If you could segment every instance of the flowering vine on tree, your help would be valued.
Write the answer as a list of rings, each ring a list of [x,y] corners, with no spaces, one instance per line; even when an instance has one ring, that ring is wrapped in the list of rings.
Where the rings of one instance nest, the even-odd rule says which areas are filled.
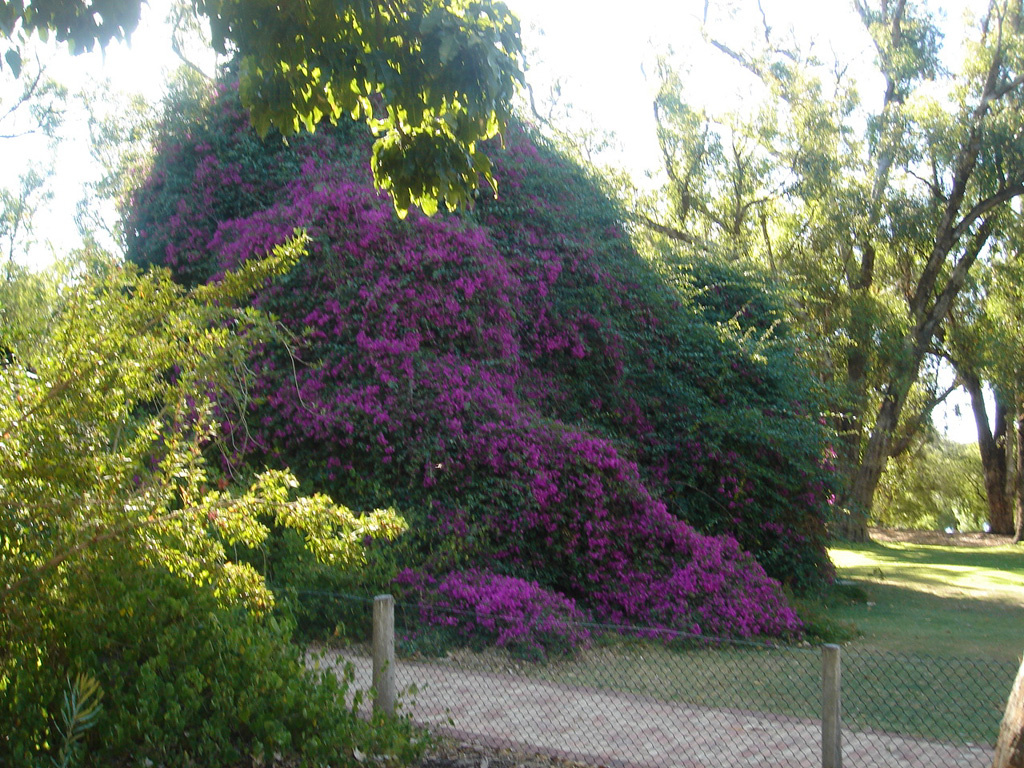
[[[397,219],[361,169],[368,143],[350,128],[320,133],[287,149],[252,141],[229,87],[213,100],[198,122],[180,126],[171,115],[153,171],[132,202],[133,259],[170,266],[185,282],[214,279],[301,228],[308,234],[307,254],[297,269],[260,292],[255,303],[278,318],[294,335],[290,347],[264,345],[251,361],[257,377],[245,423],[234,421],[229,435],[238,460],[292,465],[312,485],[363,506],[395,505],[411,520],[411,531],[398,556],[404,565],[442,577],[471,565],[536,583],[572,599],[598,619],[718,634],[788,634],[800,628],[774,577],[804,589],[831,577],[823,536],[831,489],[825,434],[815,417],[814,394],[768,300],[728,274],[716,285],[700,285],[695,272],[680,286],[632,250],[613,208],[584,174],[541,146],[521,127],[510,129],[494,155],[503,195],[483,198],[466,216]]]

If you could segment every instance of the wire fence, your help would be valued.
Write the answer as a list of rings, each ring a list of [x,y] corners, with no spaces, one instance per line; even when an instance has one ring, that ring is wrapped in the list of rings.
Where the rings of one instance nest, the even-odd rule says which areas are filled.
[[[685,766],[717,768],[732,766],[816,766],[966,768],[990,766],[1004,704],[1016,673],[1016,665],[966,658],[931,658],[843,649],[834,693],[827,686],[829,664],[822,646],[774,645],[658,633],[642,628],[584,624],[590,642],[577,652],[538,659],[535,655],[484,646],[474,637],[440,636],[422,626],[417,606],[397,604],[393,621],[396,660],[383,665],[393,676],[400,707],[431,731],[482,744],[544,754],[600,766]],[[372,687],[374,645],[355,643],[327,653],[327,664],[353,664],[357,688]],[[372,599],[333,595],[352,627],[360,626],[367,639],[374,623]],[[831,703],[841,728],[830,735],[826,716]],[[465,615],[452,615],[454,627]]]

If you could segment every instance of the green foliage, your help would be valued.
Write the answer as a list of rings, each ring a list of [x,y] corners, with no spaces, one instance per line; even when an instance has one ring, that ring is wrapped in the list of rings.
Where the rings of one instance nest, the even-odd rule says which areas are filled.
[[[1024,268],[1020,258],[1021,231],[1019,222],[1013,222],[993,248],[990,268],[972,285],[973,291],[968,302],[958,309],[950,336],[950,345],[961,359],[984,372],[984,376],[1016,411],[1019,417],[1024,405],[1024,344],[1021,339],[1021,330],[1024,326]]]
[[[49,308],[54,301],[56,289],[54,272],[47,275],[33,272],[26,267],[9,261],[0,277],[0,362],[8,355],[12,355],[14,349],[23,349],[35,338],[43,337],[47,332],[50,316]]]
[[[395,551],[402,548],[402,542],[373,541],[365,546],[366,562],[358,568],[341,569],[320,561],[310,552],[296,532],[288,529],[274,529],[263,548],[253,554],[251,561],[274,589],[279,608],[295,621],[297,635],[305,640],[343,638],[369,641],[371,628],[365,602],[375,595],[389,591],[391,583],[398,571]]]
[[[137,26],[140,18],[141,4],[138,0],[115,0],[104,4],[102,13],[97,12],[92,4],[83,0],[65,0],[49,3],[29,3],[22,0],[5,0],[0,7],[0,37],[7,38],[9,47],[5,53],[5,59],[16,75],[20,72],[20,48],[33,34],[44,40],[52,33],[58,41],[67,42],[73,53],[94,49],[95,45],[105,46],[112,40],[125,40]]]
[[[292,137],[287,144],[273,136],[262,141],[252,130],[239,128],[237,83],[211,88],[209,82],[189,70],[181,70],[171,83],[160,116],[153,129],[153,148],[147,169],[149,182],[160,191],[140,201],[139,175],[123,168],[118,173],[129,176],[131,189],[118,200],[128,252],[136,264],[171,267],[176,281],[191,287],[212,277],[205,241],[220,221],[246,217],[269,206],[287,183],[300,173],[303,162],[325,142],[325,131]],[[370,156],[365,147],[366,129],[356,123],[346,120],[330,131],[352,138],[351,147],[334,146],[336,161],[369,164]],[[191,192],[196,176],[216,181],[216,193],[196,198]],[[183,136],[193,137],[182,143]]]
[[[352,623],[343,604],[321,592],[372,594],[404,567],[423,568],[437,575],[479,567],[533,581],[581,600],[592,591],[630,592],[622,578],[593,577],[611,563],[632,563],[654,579],[691,558],[689,545],[676,540],[672,565],[659,560],[665,537],[691,523],[703,534],[735,538],[776,578],[804,591],[829,579],[824,523],[832,493],[827,429],[818,421],[822,397],[799,357],[798,344],[769,285],[732,267],[695,259],[646,259],[623,233],[621,211],[591,175],[520,125],[493,152],[503,191],[459,216],[397,220],[371,188],[361,164],[368,141],[350,128],[325,130],[292,142],[288,152],[247,130],[230,86],[213,97],[182,89],[169,104],[151,174],[134,196],[130,259],[169,266],[186,285],[207,280],[300,225],[308,228],[309,254],[297,268],[261,293],[256,301],[295,333],[292,345],[260,347],[251,364],[258,375],[246,421],[234,430],[237,460],[296,467],[308,486],[365,506],[395,505],[411,518],[414,532],[394,547],[373,543],[374,567],[351,580],[298,557],[292,536],[284,535],[252,562],[285,595],[302,631],[322,635]]]
[[[831,382],[840,465],[849,478],[847,533],[866,536],[862,512],[870,508],[884,463],[917,438],[942,394],[932,375],[951,312],[974,274],[989,268],[994,261],[980,257],[1017,225],[1007,206],[1024,192],[1020,5],[1014,2],[991,2],[976,24],[964,26],[963,60],[953,65],[940,64],[942,33],[926,3],[877,3],[859,0],[854,4],[876,54],[877,78],[857,82],[845,62],[823,61],[792,34],[779,36],[764,18],[763,39],[741,50],[716,37],[713,12],[705,30],[711,46],[738,69],[755,76],[763,100],[755,107],[744,104],[743,114],[706,115],[686,103],[683,79],[665,66],[657,102],[658,132],[668,183],[656,199],[641,201],[635,214],[654,234],[693,254],[707,253],[767,271],[787,295],[788,316],[804,340],[803,349],[824,382]],[[879,98],[865,99],[864,86],[882,87]]]
[[[73,683],[69,680],[64,696],[61,717],[63,728],[58,727],[62,742],[57,759],[52,761],[56,768],[68,768],[79,760],[79,744],[86,732],[94,726],[102,709],[101,701],[103,697],[103,691],[96,679],[80,673]]]
[[[880,484],[878,502],[873,514],[873,520],[877,525],[909,529],[940,530],[950,527],[963,531],[978,531],[988,516],[983,475],[977,445],[957,443],[937,437],[906,455],[892,461]]]
[[[0,637],[0,720],[14,725],[0,736],[0,762],[26,766],[42,753],[70,760],[70,750],[85,741],[103,765],[148,753],[156,763],[184,753],[204,765],[236,765],[240,757],[283,751],[320,762],[362,730],[353,713],[339,709],[343,690],[304,675],[298,650],[287,651],[288,630],[267,615],[274,599],[257,570],[231,553],[261,546],[271,525],[295,531],[318,560],[339,569],[361,563],[364,536],[388,540],[405,528],[390,510],[359,517],[321,494],[292,498],[297,481],[285,470],[264,471],[246,484],[220,473],[207,458],[220,436],[219,417],[234,403],[244,402],[250,345],[279,337],[272,319],[243,304],[253,289],[294,265],[300,249],[297,239],[211,284],[185,291],[160,270],[145,274],[92,254],[64,267],[61,278],[11,278],[3,289],[14,295],[35,294],[53,302],[22,317],[12,306],[6,356],[0,360]],[[81,673],[99,680],[108,704],[84,739],[80,730],[90,722],[85,682],[54,734],[63,679]]]
[[[84,280],[63,291],[47,337],[27,338],[3,373],[3,398],[0,402],[4,480],[0,501],[10,512],[0,530],[6,540],[18,542],[18,549],[3,561],[6,597],[17,596],[16,606],[85,553],[111,548],[140,548],[140,556],[162,562],[192,581],[213,580],[229,593],[239,589],[260,604],[269,598],[264,590],[251,591],[257,575],[251,568],[225,562],[225,545],[257,546],[267,533],[257,516],[271,512],[279,524],[301,530],[320,558],[343,561],[356,556],[356,541],[364,534],[392,535],[400,529],[396,519],[383,514],[358,520],[320,495],[288,502],[288,490],[296,481],[284,472],[263,473],[244,494],[235,495],[207,486],[213,481],[201,449],[217,436],[215,414],[220,406],[212,396],[223,392],[240,397],[244,387],[246,345],[272,337],[273,325],[255,310],[231,308],[254,287],[295,262],[297,248],[293,245],[262,261],[253,261],[218,284],[185,292],[160,272],[140,277],[132,269],[103,265],[96,281]],[[16,624],[17,609],[7,615]]]
[[[46,615],[54,629],[44,650],[45,670],[65,665],[69,668],[91,670],[105,693],[103,714],[81,742],[86,765],[111,765],[130,758],[133,764],[217,766],[235,766],[246,760],[270,759],[276,754],[298,756],[302,765],[352,764],[354,749],[370,755],[390,754],[400,761],[414,759],[422,745],[407,720],[369,722],[358,714],[362,701],[358,693],[350,705],[344,704],[350,678],[337,679],[332,671],[312,672],[306,667],[303,648],[290,642],[290,625],[270,616],[259,617],[239,607],[227,607],[210,586],[196,588],[165,570],[100,563],[79,576],[79,599],[69,610]],[[30,666],[21,665],[10,674],[0,704],[3,720],[16,726],[0,754],[18,766],[34,752],[33,739],[45,731],[40,713],[54,706],[53,692],[39,683],[57,683]]]
[[[403,217],[412,204],[432,214],[441,204],[451,209],[468,202],[481,176],[491,182],[490,163],[478,145],[502,130],[510,116],[510,103],[521,80],[519,23],[503,3],[492,0],[415,0],[399,3],[376,0],[297,0],[284,5],[263,0],[192,0],[195,11],[209,18],[213,45],[219,53],[237,55],[243,101],[260,136],[273,128],[285,136],[313,130],[323,119],[335,124],[342,116],[365,120],[379,137],[374,148],[373,170],[378,184],[392,194],[396,209]],[[52,33],[75,53],[129,37],[139,22],[141,0],[112,0],[104,3],[100,13],[88,0],[64,0],[43,4],[6,0],[0,4],[0,39],[6,39],[5,61],[15,76],[21,73],[21,48],[33,34],[44,38]]]

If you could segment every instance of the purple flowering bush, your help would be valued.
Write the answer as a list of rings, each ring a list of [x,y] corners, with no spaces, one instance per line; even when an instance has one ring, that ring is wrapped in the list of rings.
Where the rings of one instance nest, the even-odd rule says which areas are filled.
[[[369,179],[367,143],[349,128],[298,139],[289,150],[254,139],[230,87],[200,109],[174,109],[152,171],[135,195],[127,223],[134,261],[166,264],[186,281],[209,280],[304,229],[309,253],[292,273],[267,286],[257,298],[294,336],[288,347],[260,348],[251,363],[256,376],[247,404],[230,418],[223,441],[236,465],[288,465],[310,486],[356,506],[397,506],[413,528],[403,543],[377,552],[397,572],[407,567],[461,591],[458,600],[484,603],[518,584],[543,605],[573,600],[599,621],[638,623],[703,634],[786,636],[801,628],[779,585],[810,590],[832,577],[823,534],[832,490],[826,434],[816,418],[817,397],[769,294],[727,269],[686,268],[672,281],[632,249],[615,208],[586,175],[518,127],[493,152],[500,191],[463,215],[397,219]]]
[[[441,628],[448,643],[479,648],[493,645],[508,650],[515,655],[536,659],[544,659],[554,655],[563,655],[586,645],[591,634],[583,624],[588,619],[573,601],[524,579],[477,570],[450,573],[441,580],[407,569],[397,575],[394,582],[404,598],[416,600],[421,627]]]

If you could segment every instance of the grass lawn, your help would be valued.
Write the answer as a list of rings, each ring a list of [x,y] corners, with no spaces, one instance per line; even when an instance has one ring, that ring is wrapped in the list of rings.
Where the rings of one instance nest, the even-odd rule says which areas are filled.
[[[1024,649],[1024,546],[972,547],[917,543],[910,541],[879,540],[865,545],[846,545],[829,550],[841,580],[852,581],[866,592],[868,601],[835,607],[833,617],[856,625],[862,634],[849,644],[853,648],[935,656],[973,657],[1018,664]]]

